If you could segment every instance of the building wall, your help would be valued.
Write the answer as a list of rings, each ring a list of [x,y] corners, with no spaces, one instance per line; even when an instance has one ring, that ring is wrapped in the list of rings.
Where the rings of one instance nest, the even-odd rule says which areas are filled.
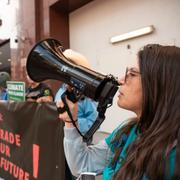
[[[94,69],[106,74],[110,73],[120,77],[124,75],[125,67],[130,64],[137,50],[144,45],[150,43],[157,43],[175,45],[180,46],[180,33],[179,35],[180,27],[180,13],[179,9],[180,5],[180,0],[115,0],[111,1],[107,0],[96,0],[75,11],[70,14],[70,47],[82,53],[88,57]],[[107,110],[106,119],[101,128],[105,131],[110,132],[123,120],[134,115],[127,111],[117,108],[116,103],[118,97],[114,97],[114,106]],[[130,40],[112,45],[109,41],[112,36],[118,35],[147,26],[152,24],[155,28],[155,32],[149,35]],[[126,47],[130,45],[130,50]]]
[[[62,30],[61,25],[61,21],[57,21],[57,17],[62,17],[57,13],[53,13],[56,11],[51,7],[59,0],[40,0],[38,1],[34,0],[30,1],[22,0],[17,0],[16,3],[14,16],[15,18],[13,27],[11,33],[11,64],[12,80],[22,81],[26,81],[26,63],[27,57],[30,51],[35,44],[39,41],[46,38],[52,37],[56,39],[61,39],[61,36],[66,37],[65,35],[58,33],[58,28]],[[52,88],[55,93],[60,85],[60,81],[47,80],[46,83]],[[66,41],[66,47],[68,47],[68,41]]]
[[[13,80],[24,81],[25,79],[25,72],[26,59],[27,55],[29,52],[35,41],[35,6],[34,1],[17,0],[15,6],[14,6],[15,10],[14,17],[14,22],[11,33],[11,42],[10,40],[11,46],[10,44],[11,50],[11,75]],[[11,4],[14,5],[13,3]]]

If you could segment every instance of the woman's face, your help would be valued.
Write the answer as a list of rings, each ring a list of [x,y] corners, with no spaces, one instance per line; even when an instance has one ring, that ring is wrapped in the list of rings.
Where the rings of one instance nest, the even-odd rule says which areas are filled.
[[[141,75],[139,69],[138,61],[136,60],[130,68],[129,66],[126,70],[125,76],[119,80],[120,88],[119,90],[118,101],[117,103],[119,107],[132,111],[136,113],[138,117],[140,117],[142,109],[142,90],[141,79]]]

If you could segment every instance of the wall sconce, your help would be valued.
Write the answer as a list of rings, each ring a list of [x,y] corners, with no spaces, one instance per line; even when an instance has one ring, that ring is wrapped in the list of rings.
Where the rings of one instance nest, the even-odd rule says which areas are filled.
[[[151,25],[140,29],[138,29],[134,31],[129,32],[127,33],[112,37],[110,40],[110,41],[113,45],[115,43],[124,41],[130,39],[142,36],[148,34],[152,33],[155,29],[153,25]]]

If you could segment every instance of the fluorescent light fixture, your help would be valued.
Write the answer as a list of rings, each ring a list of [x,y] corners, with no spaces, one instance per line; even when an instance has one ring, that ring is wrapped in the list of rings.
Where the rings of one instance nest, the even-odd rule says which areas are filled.
[[[110,39],[110,41],[112,44],[115,43],[127,40],[133,38],[141,36],[152,33],[154,30],[154,29],[153,25],[151,25],[140,29],[138,29],[134,31],[129,32],[121,35],[115,36]]]

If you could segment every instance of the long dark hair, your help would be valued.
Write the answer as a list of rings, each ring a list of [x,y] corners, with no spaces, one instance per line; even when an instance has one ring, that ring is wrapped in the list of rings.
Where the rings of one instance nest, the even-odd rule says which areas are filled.
[[[175,169],[173,175],[173,179],[177,179],[180,178],[180,48],[173,46],[163,46],[155,44],[145,46],[138,54],[139,60],[139,66],[141,74],[141,78],[143,93],[143,100],[142,113],[139,121],[137,122],[140,133],[135,141],[127,148],[127,157],[122,164],[121,168],[114,174],[114,179],[129,180],[140,180],[145,174],[149,180],[158,180],[167,178],[169,171],[169,156],[172,149],[174,146],[176,148]],[[118,134],[112,142],[113,143],[119,139],[124,132],[130,131],[133,124],[132,121]],[[117,161],[121,150],[115,150],[116,153],[113,162]]]

